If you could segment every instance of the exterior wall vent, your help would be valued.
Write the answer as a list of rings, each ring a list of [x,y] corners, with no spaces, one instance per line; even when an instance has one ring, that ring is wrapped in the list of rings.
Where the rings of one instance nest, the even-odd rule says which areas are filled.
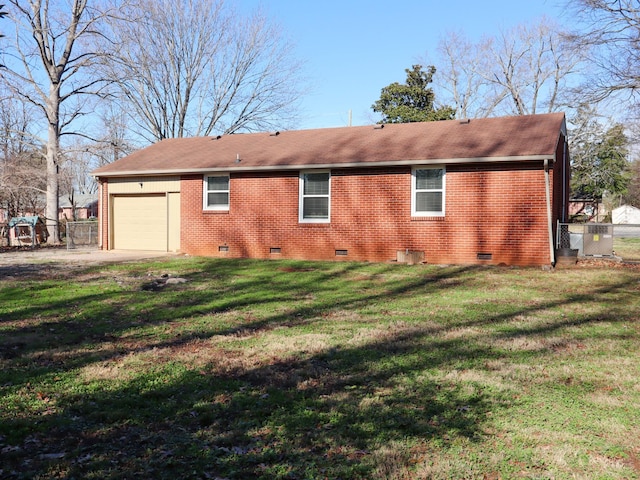
[[[221,252],[225,253],[229,251],[229,246],[225,245],[222,245],[218,247],[218,251]]]
[[[411,265],[423,263],[425,260],[425,251],[414,251],[407,249],[403,250],[397,250],[396,262],[401,263],[405,263]]]
[[[492,253],[477,253],[477,260],[492,260]]]
[[[348,254],[348,250],[344,249],[336,249],[335,251],[335,255],[338,256],[347,256]]]
[[[270,253],[273,254],[280,254],[281,252],[281,248],[279,247],[271,247],[270,249]]]

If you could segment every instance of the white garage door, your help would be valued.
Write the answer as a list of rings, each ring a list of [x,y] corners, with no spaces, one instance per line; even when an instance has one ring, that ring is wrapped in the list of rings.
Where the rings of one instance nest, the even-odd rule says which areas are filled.
[[[160,195],[126,196],[112,196],[112,237],[114,249],[141,250],[151,250],[168,251],[167,198],[165,194]]]

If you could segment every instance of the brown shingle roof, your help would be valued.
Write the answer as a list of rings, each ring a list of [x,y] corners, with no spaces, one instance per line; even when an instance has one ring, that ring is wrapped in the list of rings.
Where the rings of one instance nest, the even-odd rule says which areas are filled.
[[[219,170],[248,170],[332,167],[385,164],[385,165],[417,163],[532,159],[553,158],[560,133],[564,128],[564,113],[540,115],[474,119],[467,122],[457,120],[433,122],[368,126],[318,129],[282,132],[278,134],[260,133],[226,135],[221,137],[200,137],[163,140],[93,172],[94,176],[106,176],[200,172]]]

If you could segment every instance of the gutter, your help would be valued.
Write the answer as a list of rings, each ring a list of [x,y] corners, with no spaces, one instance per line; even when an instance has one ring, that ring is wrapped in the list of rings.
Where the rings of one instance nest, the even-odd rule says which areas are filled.
[[[228,166],[216,166],[200,168],[170,169],[128,170],[101,172],[97,171],[90,173],[94,178],[107,177],[141,176],[162,175],[177,175],[200,174],[218,172],[242,172],[277,171],[352,168],[387,167],[400,166],[435,165],[512,162],[533,161],[545,161],[550,157],[547,155],[529,155],[525,156],[516,156],[465,158],[435,159],[431,160],[409,160],[374,162],[357,162],[310,164],[255,166],[240,166],[236,164]]]
[[[98,226],[98,245],[100,250],[104,249],[103,248],[102,231],[102,205],[101,205],[103,197],[103,186],[102,182],[98,182],[98,219],[99,217]]]

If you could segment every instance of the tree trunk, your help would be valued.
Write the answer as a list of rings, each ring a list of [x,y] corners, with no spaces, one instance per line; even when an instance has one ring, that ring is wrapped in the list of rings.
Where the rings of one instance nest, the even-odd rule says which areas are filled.
[[[59,173],[58,166],[59,144],[59,106],[60,102],[59,95],[59,90],[56,84],[52,84],[50,90],[47,108],[47,114],[49,123],[48,128],[48,135],[46,151],[47,177],[46,208],[46,225],[48,233],[47,244],[54,245],[60,245],[58,213],[59,209]]]
[[[57,147],[51,148],[51,139],[48,144],[46,157],[47,163],[47,180],[46,203],[46,225],[48,233],[47,244],[56,245],[60,244],[59,230],[58,225],[58,212],[59,208],[58,193],[59,189],[58,184],[58,168],[56,159],[57,153]]]
[[[2,81],[9,75],[11,89],[23,100],[44,111],[48,127],[45,157],[47,178],[45,216],[48,236],[47,243],[54,245],[61,243],[59,231],[60,136],[74,120],[88,113],[88,104],[84,99],[100,95],[106,83],[96,70],[96,62],[106,53],[100,49],[101,43],[98,39],[104,38],[103,22],[113,14],[120,18],[119,11],[128,1],[108,2],[85,0],[56,1],[52,0],[9,0],[12,15],[17,25],[15,40],[7,56],[19,60],[2,69]],[[63,103],[66,108],[60,109]]]

